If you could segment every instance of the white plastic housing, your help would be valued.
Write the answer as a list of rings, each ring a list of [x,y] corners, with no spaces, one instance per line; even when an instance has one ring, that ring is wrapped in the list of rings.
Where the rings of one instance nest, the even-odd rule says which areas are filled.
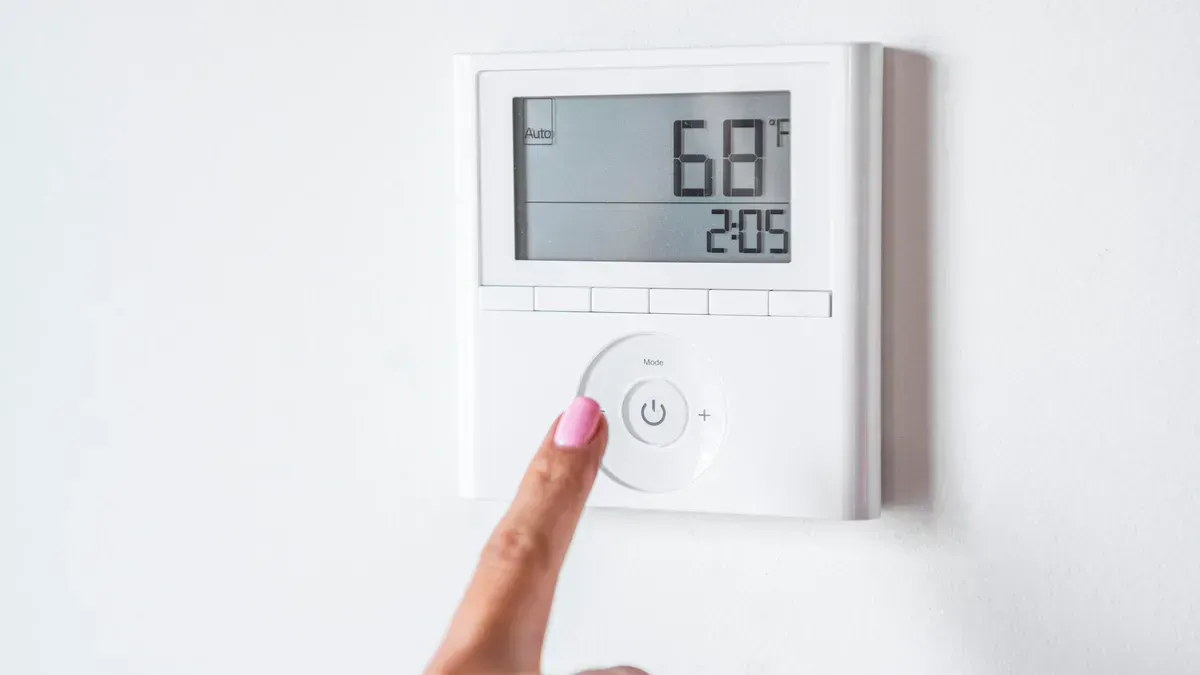
[[[456,128],[458,266],[460,491],[464,497],[493,500],[510,500],[532,455],[556,415],[584,386],[583,379],[598,354],[630,335],[662,334],[661,349],[669,358],[675,343],[705,362],[691,378],[722,413],[720,432],[686,434],[668,449],[640,445],[621,417],[624,405],[604,401],[613,437],[610,449],[614,471],[637,472],[638,453],[678,453],[679,462],[662,455],[645,455],[661,465],[645,485],[672,489],[639,489],[608,469],[597,480],[589,505],[832,519],[877,517],[880,506],[880,229],[882,50],[878,45],[840,45],[459,56],[456,62]],[[791,92],[792,133],[810,142],[792,145],[792,201],[806,216],[794,220],[792,262],[779,264],[563,262],[517,260],[514,254],[512,97],[765,90]],[[724,310],[722,291],[741,289],[767,310],[816,307],[818,316],[753,316],[604,311],[533,311],[530,288],[715,290],[713,308]],[[649,375],[627,359],[604,365],[618,381],[628,370],[628,389]],[[575,299],[589,307],[585,290],[538,297]],[[699,470],[674,488],[675,463],[681,471]],[[494,292],[498,309],[484,309],[480,294]],[[768,291],[804,291],[808,294],[782,294],[767,304]],[[815,145],[828,153],[799,152]],[[603,298],[644,297],[606,293]]]

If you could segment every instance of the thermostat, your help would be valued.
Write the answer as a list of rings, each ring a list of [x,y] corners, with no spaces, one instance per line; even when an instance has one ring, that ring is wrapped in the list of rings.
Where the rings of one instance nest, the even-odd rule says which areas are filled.
[[[456,80],[460,488],[464,497],[509,500],[548,425],[572,397],[583,394],[600,402],[611,437],[590,506],[840,519],[875,518],[880,508],[880,231],[882,49],[877,44],[670,50],[473,55],[457,57]]]

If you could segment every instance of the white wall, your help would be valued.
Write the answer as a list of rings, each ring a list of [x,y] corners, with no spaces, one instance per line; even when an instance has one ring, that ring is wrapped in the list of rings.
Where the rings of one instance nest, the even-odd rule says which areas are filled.
[[[1193,0],[1015,0],[1008,2],[849,0],[688,0],[373,2],[8,1],[0,15],[0,673],[414,674],[435,644],[497,510],[453,499],[452,417],[451,54],[460,51],[683,46],[875,39],[899,49],[888,61],[886,517],[848,525],[605,512],[587,514],[562,583],[546,657],[552,671],[628,660],[661,675],[845,673],[1195,673],[1200,671],[1200,246],[1199,5]]]

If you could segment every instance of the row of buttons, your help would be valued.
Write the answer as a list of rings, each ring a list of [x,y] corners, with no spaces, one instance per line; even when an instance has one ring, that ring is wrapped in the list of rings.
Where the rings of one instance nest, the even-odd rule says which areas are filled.
[[[776,316],[826,318],[831,317],[831,300],[829,292],[809,291],[722,290],[562,287],[482,286],[480,290],[480,305],[486,310],[680,314],[758,316]]]

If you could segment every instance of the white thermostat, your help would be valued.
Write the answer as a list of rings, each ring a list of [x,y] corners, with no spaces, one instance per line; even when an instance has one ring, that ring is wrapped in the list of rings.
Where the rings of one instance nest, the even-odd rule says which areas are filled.
[[[461,493],[469,498],[509,500],[548,425],[576,394],[599,401],[609,422],[610,443],[589,505],[632,508],[841,519],[874,518],[880,509],[880,229],[882,50],[875,44],[459,56],[456,75],[457,194]]]

